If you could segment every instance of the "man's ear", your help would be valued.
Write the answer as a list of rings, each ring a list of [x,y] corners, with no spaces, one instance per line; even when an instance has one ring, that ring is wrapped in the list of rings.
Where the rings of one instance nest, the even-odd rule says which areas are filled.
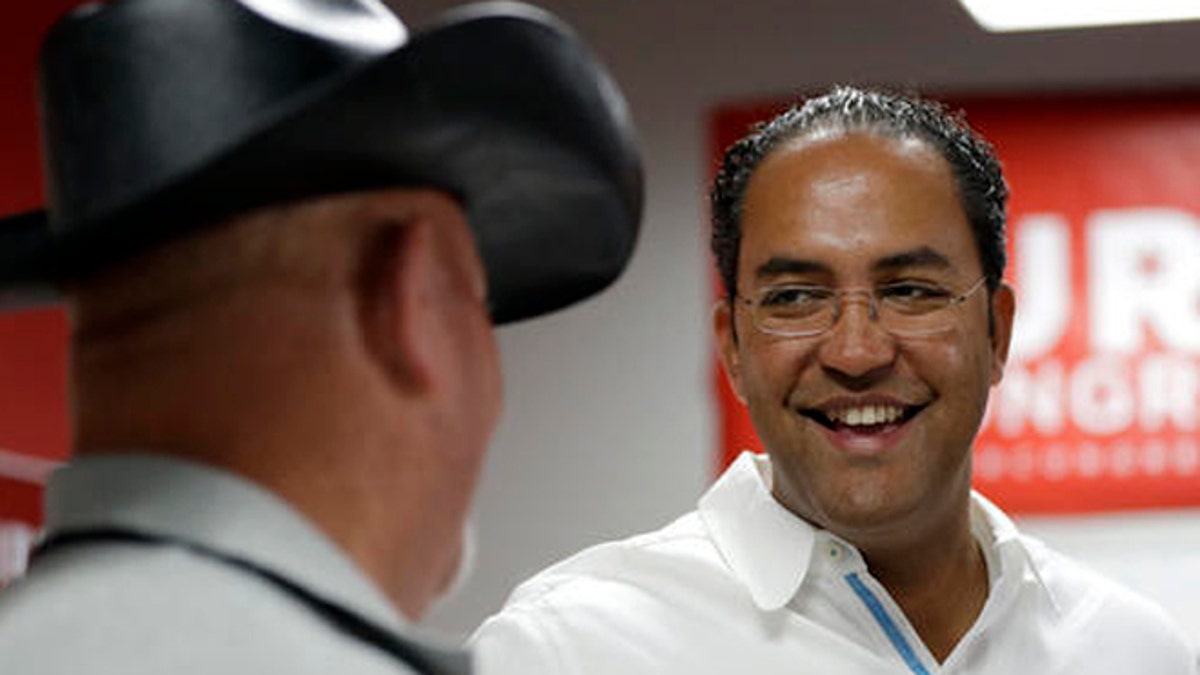
[[[733,308],[728,300],[722,299],[715,304],[712,311],[713,330],[723,367],[732,389],[740,401],[745,405],[746,399],[743,393],[736,330],[734,323]]]
[[[362,331],[368,350],[382,369],[398,385],[406,389],[424,391],[432,387],[437,353],[434,315],[437,311],[438,275],[434,223],[427,218],[419,217],[384,229],[368,244],[366,262],[359,289]]]
[[[1005,365],[1007,361],[1012,337],[1012,332],[1015,316],[1015,292],[1010,285],[1002,281],[990,298],[990,308],[992,320],[991,342],[992,352],[991,382],[993,386],[999,384],[1002,378]]]

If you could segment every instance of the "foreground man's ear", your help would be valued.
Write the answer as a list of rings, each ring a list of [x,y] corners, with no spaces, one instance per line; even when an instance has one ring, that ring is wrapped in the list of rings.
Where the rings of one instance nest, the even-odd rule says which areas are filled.
[[[726,298],[717,301],[712,310],[712,319],[713,331],[724,370],[733,391],[740,401],[745,404],[747,399],[743,393],[741,379],[741,373],[736,332],[734,324],[735,319],[731,303]]]
[[[432,190],[409,193],[402,205],[382,201],[382,209],[388,216],[402,210],[405,216],[393,226],[382,228],[365,248],[360,302],[365,339],[380,364],[398,386],[423,393],[439,386],[443,374],[460,370],[462,334],[469,320],[486,320],[486,278],[471,234],[458,203]]]
[[[406,390],[425,391],[433,385],[433,324],[429,314],[436,310],[436,248],[433,229],[437,225],[422,214],[412,214],[405,222],[382,229],[367,245],[358,292],[360,330],[368,351],[382,370],[396,386]]]

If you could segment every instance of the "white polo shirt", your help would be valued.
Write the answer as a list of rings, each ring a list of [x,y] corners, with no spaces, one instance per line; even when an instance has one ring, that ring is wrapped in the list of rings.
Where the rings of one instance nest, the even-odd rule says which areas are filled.
[[[502,611],[482,624],[473,638],[480,673],[655,673],[854,674],[1091,675],[1193,675],[1197,657],[1183,635],[1158,607],[1024,536],[1000,510],[977,494],[972,497],[972,528],[986,555],[991,584],[988,598],[978,620],[942,664],[937,663],[886,590],[870,574],[856,548],[792,515],[770,495],[770,459],[744,453],[700,500],[698,509],[656,532],[591,548],[546,570],[517,588]]]

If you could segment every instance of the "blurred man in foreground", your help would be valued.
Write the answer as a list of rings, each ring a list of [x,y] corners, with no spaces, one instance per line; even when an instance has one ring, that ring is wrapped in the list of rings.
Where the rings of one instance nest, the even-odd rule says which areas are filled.
[[[726,372],[749,413],[768,455],[743,454],[701,499],[697,510],[657,532],[591,549],[545,571],[517,589],[501,613],[483,624],[476,636],[482,663],[499,671],[519,663],[525,673],[974,673],[1192,674],[1196,656],[1159,608],[1019,534],[1005,514],[971,489],[971,449],[991,388],[1002,378],[1014,315],[1014,291],[1004,282],[1006,185],[991,147],[960,120],[929,101],[845,88],[814,99],[759,128],[728,150],[712,191],[713,248],[727,296],[714,310],[714,328]]]
[[[641,175],[624,102],[601,68],[563,26],[541,11],[511,4],[467,7],[414,36],[376,0],[128,0],[81,8],[55,25],[43,46],[40,79],[50,204],[47,212],[0,223],[0,281],[11,298],[48,284],[65,291],[70,312],[75,458],[47,486],[47,536],[26,578],[0,597],[0,671],[7,673],[466,673],[465,654],[421,644],[408,627],[447,586],[460,563],[463,522],[502,398],[493,325],[551,312],[601,290],[621,272],[633,248],[640,213]]]

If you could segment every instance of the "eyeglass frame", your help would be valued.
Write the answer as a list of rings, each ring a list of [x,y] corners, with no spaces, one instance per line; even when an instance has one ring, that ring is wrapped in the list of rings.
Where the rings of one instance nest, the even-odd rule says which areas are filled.
[[[932,330],[916,332],[905,331],[897,332],[882,323],[879,307],[888,304],[886,299],[877,295],[885,286],[870,289],[860,288],[836,289],[814,284],[791,283],[771,286],[757,290],[754,298],[736,294],[732,298],[745,304],[750,310],[751,322],[755,329],[765,334],[781,337],[817,337],[830,331],[836,326],[844,311],[844,297],[852,295],[865,295],[867,299],[868,317],[873,320],[879,321],[882,328],[891,335],[898,337],[916,337],[933,335],[949,328],[937,328]],[[775,292],[788,288],[798,288],[817,289],[830,293],[829,298],[833,303],[833,311],[828,325],[816,331],[792,331],[766,328],[761,325],[757,311],[761,305],[763,297],[769,292]],[[984,274],[978,279],[963,293],[946,298],[944,304],[923,314],[933,314],[954,308],[962,304],[986,284],[987,278]]]

